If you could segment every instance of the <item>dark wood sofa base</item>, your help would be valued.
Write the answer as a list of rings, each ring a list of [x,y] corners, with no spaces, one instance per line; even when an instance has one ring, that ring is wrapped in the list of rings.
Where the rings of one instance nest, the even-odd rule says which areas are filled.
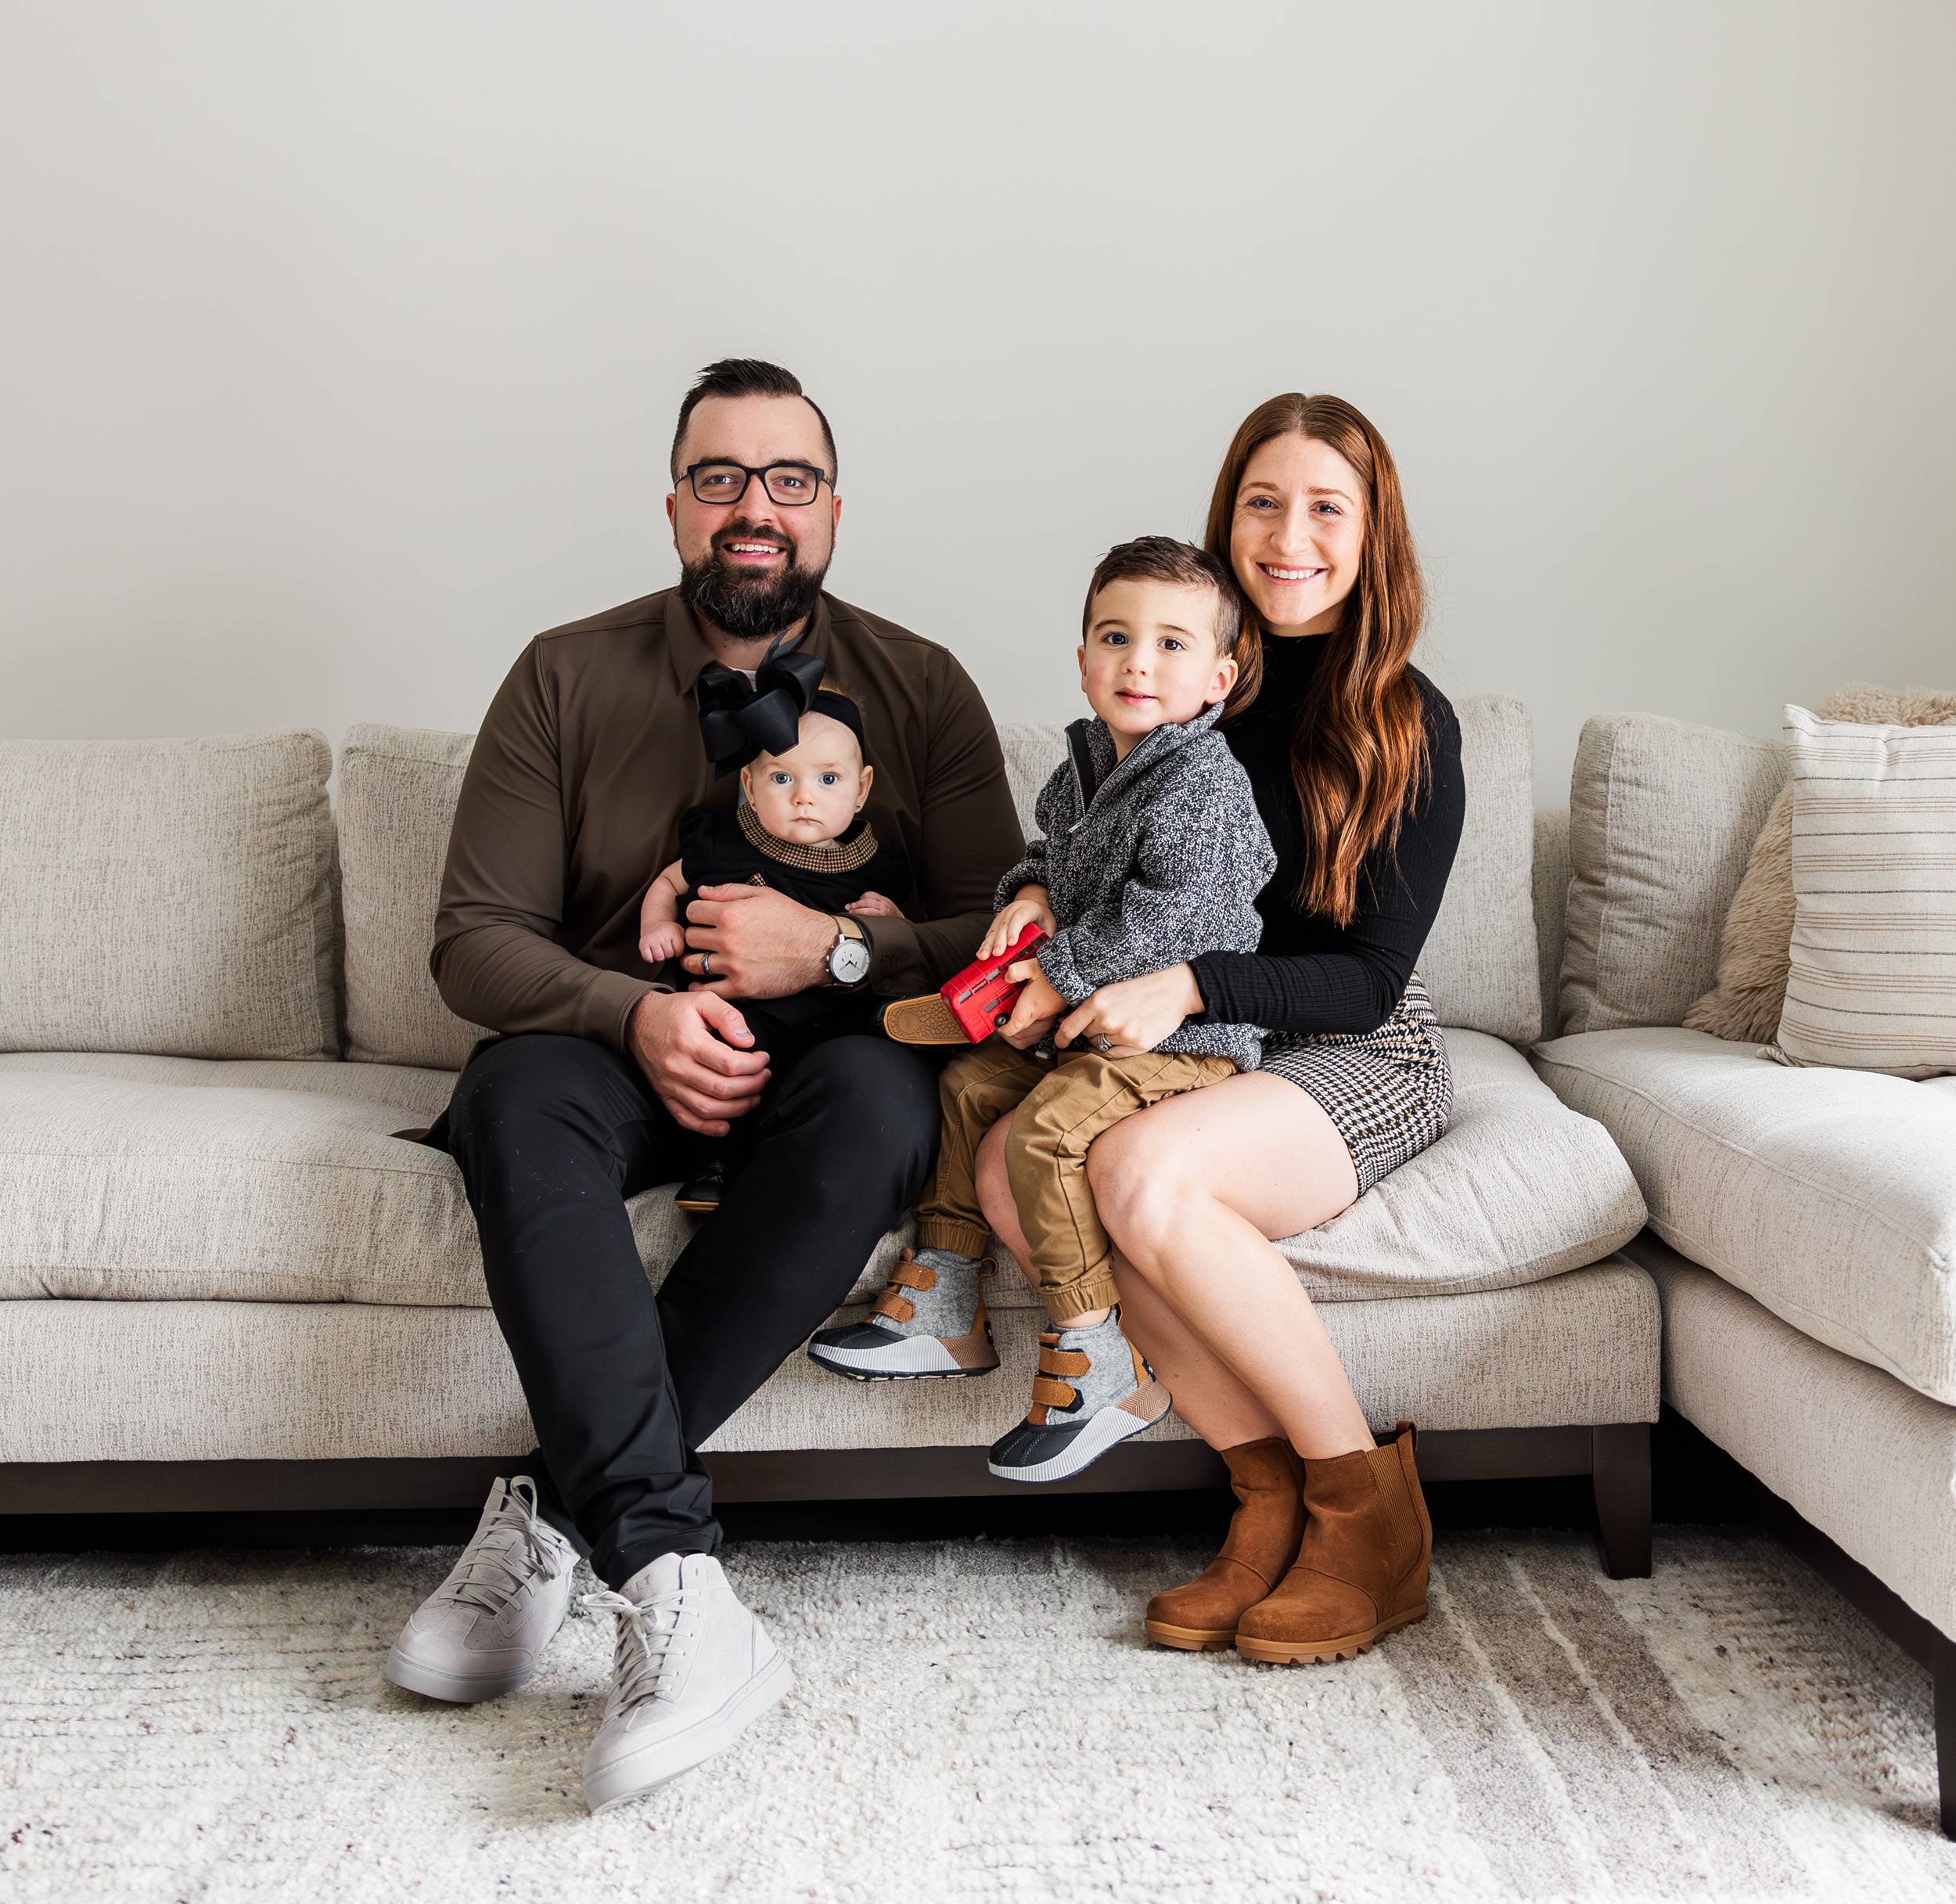
[[[0,1514],[89,1514],[469,1508],[478,1506],[494,1477],[509,1472],[518,1457],[0,1463]],[[1444,1431],[1422,1434],[1418,1461],[1422,1477],[1433,1481],[1510,1480],[1590,1475],[1603,1563],[1612,1578],[1647,1577],[1651,1567],[1650,1425],[1636,1424]],[[982,1447],[708,1453],[717,1497],[729,1503],[1025,1495],[1027,1488],[990,1475]],[[1080,1475],[1038,1489],[1041,1494],[1129,1492],[1223,1488],[1228,1479],[1221,1459],[1199,1441],[1131,1443],[1114,1449]]]

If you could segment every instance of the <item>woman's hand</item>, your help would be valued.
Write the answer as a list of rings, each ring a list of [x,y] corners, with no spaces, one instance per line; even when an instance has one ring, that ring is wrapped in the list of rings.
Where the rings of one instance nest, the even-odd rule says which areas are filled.
[[[1036,923],[1049,936],[1056,930],[1048,890],[1041,885],[1023,886],[1013,898],[995,917],[975,955],[978,961],[998,956],[1015,945],[1028,925]]]
[[[1191,966],[1185,963],[1142,977],[1103,986],[1062,1019],[1055,1034],[1055,1042],[1063,1047],[1070,1044],[1100,1050],[1095,1039],[1105,1038],[1109,1047],[1103,1055],[1129,1057],[1152,1049],[1174,1031],[1186,1018],[1206,1009]]]
[[[1006,969],[1008,978],[1023,984],[1008,1021],[998,1031],[1004,1041],[1020,1050],[1030,1047],[1048,1032],[1066,1009],[1066,1001],[1050,984],[1035,958],[1017,962]]]

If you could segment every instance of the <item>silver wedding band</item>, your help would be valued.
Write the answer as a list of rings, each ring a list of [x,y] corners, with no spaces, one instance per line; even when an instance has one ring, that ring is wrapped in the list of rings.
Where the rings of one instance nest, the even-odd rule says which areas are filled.
[[[1096,1050],[1103,1054],[1109,1053],[1113,1048],[1111,1041],[1104,1035],[1096,1035],[1092,1042]]]
[[[701,977],[704,978],[710,977],[710,952],[702,952]]]

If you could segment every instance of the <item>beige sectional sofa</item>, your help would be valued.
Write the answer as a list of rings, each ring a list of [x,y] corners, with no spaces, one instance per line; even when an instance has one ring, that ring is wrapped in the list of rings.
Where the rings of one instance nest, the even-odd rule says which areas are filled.
[[[1956,1834],[1956,1076],[1918,1082],[1862,1071],[1783,1065],[1765,1047],[1729,1042],[1682,1027],[1688,1007],[1714,982],[1721,923],[1787,766],[1777,744],[1650,716],[1593,719],[1583,733],[1571,788],[1566,945],[1560,965],[1559,1035],[1537,1048],[1537,1070],[1565,1103],[1606,1126],[1630,1163],[1649,1208],[1649,1229],[1625,1251],[1653,1276],[1663,1302],[1665,1398],[1901,1603],[1863,1590],[1859,1596],[1935,1673],[1946,1830]]]
[[[451,1161],[390,1135],[436,1114],[477,1033],[441,1006],[426,965],[442,858],[469,738],[370,726],[351,732],[336,764],[322,737],[303,731],[174,743],[0,744],[0,1511],[462,1504],[532,1444],[523,1399],[486,1301],[473,1224]],[[1315,1294],[1373,1420],[1418,1420],[1429,1477],[1591,1474],[1609,1564],[1620,1573],[1649,1567],[1649,1425],[1658,1414],[1659,1306],[1652,1277],[1621,1252],[1644,1224],[1643,1197],[1603,1125],[1544,1086],[1525,1055],[1543,1031],[1542,973],[1556,965],[1555,878],[1537,929],[1529,721],[1519,704],[1489,697],[1462,706],[1469,815],[1455,876],[1422,963],[1456,1065],[1456,1114],[1444,1139],[1332,1223],[1282,1246]],[[1016,1380],[862,1387],[829,1378],[795,1355],[708,1445],[724,1497],[822,1499],[1005,1491],[984,1470],[983,1449],[1019,1412]],[[1088,1488],[1207,1485],[1216,1460],[1173,1418],[1076,1478]],[[1021,812],[1062,750],[1057,725],[1009,728],[1004,739]],[[649,1276],[660,1277],[689,1232],[664,1190],[631,1205]],[[1001,1277],[994,1310],[1006,1369],[1030,1366],[1037,1314],[1030,1290]],[[901,1239],[891,1235],[865,1268],[854,1299],[866,1300]]]

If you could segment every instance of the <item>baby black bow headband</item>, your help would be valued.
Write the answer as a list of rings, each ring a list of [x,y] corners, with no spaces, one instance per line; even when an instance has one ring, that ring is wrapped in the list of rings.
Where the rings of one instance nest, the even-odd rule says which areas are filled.
[[[697,682],[696,694],[704,748],[719,777],[742,768],[762,752],[782,754],[798,744],[800,718],[808,711],[819,712],[843,722],[865,743],[861,711],[848,697],[819,687],[825,665],[821,658],[797,651],[778,653],[778,639],[764,658],[752,682],[740,671],[719,667],[703,672]]]

